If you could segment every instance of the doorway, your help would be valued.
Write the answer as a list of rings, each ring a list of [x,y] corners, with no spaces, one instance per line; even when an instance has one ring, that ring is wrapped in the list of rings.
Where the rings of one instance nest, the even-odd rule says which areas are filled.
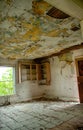
[[[77,77],[78,85],[79,97],[80,103],[83,103],[83,58],[78,58],[77,60],[76,58],[76,63],[77,73]]]

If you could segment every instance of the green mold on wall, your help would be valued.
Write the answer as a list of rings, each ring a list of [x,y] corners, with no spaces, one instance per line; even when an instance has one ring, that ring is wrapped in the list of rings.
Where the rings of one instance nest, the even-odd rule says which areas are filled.
[[[60,61],[65,61],[70,64],[71,64],[73,60],[72,57],[72,52],[68,52],[70,53],[62,54],[59,56],[58,56]]]

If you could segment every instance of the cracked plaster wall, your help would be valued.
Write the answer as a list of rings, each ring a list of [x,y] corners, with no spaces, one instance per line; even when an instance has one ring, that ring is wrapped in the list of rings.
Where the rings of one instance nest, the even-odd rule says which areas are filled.
[[[83,49],[78,49],[80,50],[72,51],[70,52],[62,55],[51,58],[50,57],[51,71],[51,84],[46,90],[46,97],[51,98],[57,98],[62,100],[71,101],[79,101],[79,97],[78,90],[77,81],[76,72],[75,59],[76,57],[83,56]]]

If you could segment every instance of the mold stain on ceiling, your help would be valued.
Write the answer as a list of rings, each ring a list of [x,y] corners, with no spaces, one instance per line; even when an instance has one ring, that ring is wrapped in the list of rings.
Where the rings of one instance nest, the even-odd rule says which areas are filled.
[[[62,19],[58,18],[54,18],[48,15],[47,15],[50,9],[55,8],[43,0],[0,0],[0,56],[1,58],[18,59],[33,59],[50,55],[51,54],[56,53],[65,48],[67,48],[71,46],[81,44],[82,40],[81,37],[81,33],[79,23],[80,21],[77,19],[70,17],[64,18]],[[77,30],[72,30],[72,28],[75,28],[76,26]],[[61,14],[59,14],[61,17],[62,11]]]

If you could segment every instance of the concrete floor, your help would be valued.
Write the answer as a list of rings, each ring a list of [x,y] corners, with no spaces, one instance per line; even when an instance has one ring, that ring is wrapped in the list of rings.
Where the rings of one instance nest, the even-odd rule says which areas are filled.
[[[83,104],[81,104],[70,102],[63,102],[45,101],[33,101],[33,102],[17,104],[6,106],[4,106],[0,107],[0,130],[78,130],[77,128],[78,127],[83,126]],[[82,128],[79,130],[83,130]]]

